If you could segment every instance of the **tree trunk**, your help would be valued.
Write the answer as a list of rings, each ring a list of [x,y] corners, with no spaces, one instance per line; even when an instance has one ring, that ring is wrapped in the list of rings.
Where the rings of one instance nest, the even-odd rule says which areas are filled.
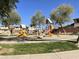
[[[77,43],[79,42],[79,34],[78,36],[76,44]]]
[[[41,25],[39,23],[39,28],[38,35],[40,35],[40,33]]]
[[[7,26],[10,32],[10,35],[12,35],[13,29],[12,31],[12,27],[11,29],[9,23],[8,26]]]

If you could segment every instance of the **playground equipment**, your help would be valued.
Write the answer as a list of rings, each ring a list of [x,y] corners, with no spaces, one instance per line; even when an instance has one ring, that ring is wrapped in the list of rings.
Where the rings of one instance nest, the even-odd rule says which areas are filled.
[[[23,29],[20,29],[19,32],[18,37],[26,37],[27,35],[27,31]]]
[[[54,27],[51,20],[49,19],[51,18],[47,18],[48,23],[47,21],[48,25],[48,30],[47,31],[49,36],[52,36],[53,32],[52,34],[52,29],[53,31]]]
[[[23,25],[20,25],[20,29],[18,35],[17,33],[17,37],[21,39],[21,40],[25,40],[25,39],[27,36],[27,31],[25,29],[27,28]]]
[[[52,34],[52,30],[54,29],[54,26],[50,24],[48,27],[48,35],[51,36],[52,36],[53,32]]]

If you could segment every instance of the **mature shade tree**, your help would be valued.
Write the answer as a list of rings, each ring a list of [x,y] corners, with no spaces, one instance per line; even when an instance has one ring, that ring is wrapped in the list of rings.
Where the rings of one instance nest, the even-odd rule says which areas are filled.
[[[4,25],[8,26],[9,29],[10,29],[10,25],[14,24],[14,23],[19,23],[20,20],[18,20],[18,17],[15,15],[16,17],[13,17],[12,15],[14,14],[12,14],[10,15],[10,13],[12,13],[12,11],[13,9],[16,9],[16,5],[19,2],[19,0],[0,0],[0,20],[2,22],[2,24],[4,24]],[[12,16],[12,17],[11,16]],[[12,18],[13,17],[13,18]]]
[[[20,0],[0,0],[0,18],[7,17],[10,15],[7,13],[11,12],[11,10],[16,8],[16,3],[20,2],[18,1]]]
[[[63,29],[62,23],[63,25],[64,23],[65,22],[70,20],[70,15],[73,11],[73,8],[69,5],[64,4],[60,6],[55,9],[51,14],[51,17],[50,15],[52,22],[54,20],[56,23],[60,25],[61,29]]]
[[[20,16],[17,14],[18,13],[14,11],[9,13],[9,18],[6,18],[2,19],[2,25],[7,26],[11,25],[15,25],[20,24],[21,20]]]
[[[32,16],[31,25],[31,26],[35,26],[36,28],[36,24],[37,25],[35,16]]]
[[[36,11],[36,13],[33,17],[32,15],[32,19],[31,24],[35,26],[39,26],[40,29],[41,25],[45,24],[44,23],[45,18],[41,13],[39,10],[37,13]]]
[[[36,11],[36,13],[33,17],[32,15],[31,25],[36,26],[34,27],[39,27],[39,30],[43,28],[42,27],[44,24],[45,18],[41,13],[39,10],[37,13]],[[37,35],[38,35],[42,32],[37,31]]]
[[[15,25],[20,24],[21,20],[20,16],[18,15],[16,11],[11,12],[9,14],[9,18],[5,18],[1,20],[2,24],[3,26],[4,24],[4,26],[9,28],[10,32],[12,31],[11,28],[12,30],[11,26]]]

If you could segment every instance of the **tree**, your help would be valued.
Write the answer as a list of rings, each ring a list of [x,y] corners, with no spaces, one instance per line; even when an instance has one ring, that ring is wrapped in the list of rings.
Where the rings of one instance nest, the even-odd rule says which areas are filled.
[[[51,20],[53,20],[60,25],[62,29],[63,29],[63,28],[62,24],[66,21],[69,21],[70,19],[70,15],[73,11],[73,8],[71,6],[63,4],[64,5],[62,5],[58,7],[56,8],[58,9],[56,9],[52,12],[50,18],[51,16]]]
[[[8,27],[12,35],[12,30],[11,26],[15,25],[20,24],[21,20],[20,16],[18,15],[16,11],[11,12],[9,14],[9,18],[6,18],[1,20],[3,26],[4,25],[6,27]]]
[[[18,15],[16,11],[11,12],[9,14],[9,18],[2,19],[2,25],[7,26],[11,25],[15,25],[20,24],[21,20],[20,16]]]
[[[32,16],[31,25],[31,26],[35,26],[36,28],[36,24],[37,25],[35,16]]]
[[[15,9],[16,7],[16,3],[20,2],[18,1],[20,0],[0,0],[0,18],[7,17],[10,15],[8,13],[12,11],[12,9]]]
[[[35,26],[39,26],[40,29],[41,25],[45,24],[44,23],[45,18],[41,13],[40,11],[39,11],[37,12],[36,13],[32,18],[31,24]]]
[[[4,25],[8,26],[9,30],[10,28],[9,24],[10,26],[11,22],[12,24],[16,23],[18,23],[18,20],[14,20],[17,19],[17,17],[14,18],[16,19],[12,18],[13,16],[11,18],[10,12],[11,14],[12,10],[14,10],[16,8],[16,4],[17,2],[18,4],[19,0],[0,0],[0,20],[1,18],[0,22],[1,20],[2,24],[6,24]],[[6,18],[6,19],[5,20],[5,18]],[[13,22],[14,22],[15,23],[13,23]]]

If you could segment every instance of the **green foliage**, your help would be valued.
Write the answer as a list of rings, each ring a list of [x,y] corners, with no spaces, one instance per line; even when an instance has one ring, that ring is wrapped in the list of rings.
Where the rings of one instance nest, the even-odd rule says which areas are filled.
[[[0,19],[1,17],[0,21],[2,24],[7,26],[10,25],[15,24],[19,24],[21,20],[20,19],[19,14],[18,16],[16,12],[12,12],[14,11],[16,7],[16,3],[20,2],[18,1],[20,0],[0,0]]]
[[[18,13],[14,11],[9,13],[9,18],[2,19],[1,22],[2,20],[2,25],[8,26],[9,25],[20,24],[21,20],[20,16],[17,14]]]
[[[11,12],[12,9],[15,9],[16,5],[17,2],[18,4],[19,0],[0,0],[0,16],[1,18],[6,17],[8,17],[10,15],[7,13]]]
[[[63,22],[64,23],[66,21],[70,20],[70,15],[73,11],[73,8],[71,6],[67,5],[63,4],[65,5],[62,5],[58,7],[56,7],[58,8],[54,10],[51,14],[51,19],[56,21],[56,23],[58,23],[61,27]]]
[[[44,24],[45,17],[42,15],[40,11],[36,12],[36,13],[32,18],[31,24],[35,26],[38,26],[36,25],[41,26],[41,24]]]

